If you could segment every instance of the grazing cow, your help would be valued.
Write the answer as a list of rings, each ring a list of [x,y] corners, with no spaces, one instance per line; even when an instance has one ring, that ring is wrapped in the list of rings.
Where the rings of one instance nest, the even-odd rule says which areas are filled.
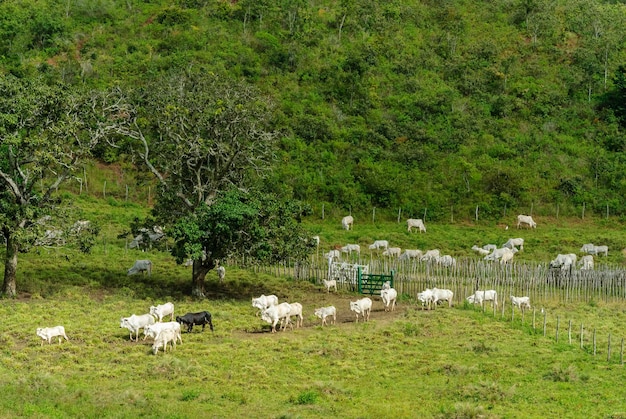
[[[204,331],[206,325],[208,324],[212,333],[214,330],[212,322],[212,317],[210,313],[206,311],[201,311],[203,312],[188,313],[183,316],[176,316],[176,321],[181,325],[187,326],[187,332],[190,333],[194,325],[202,325],[202,331]]]
[[[359,317],[359,313],[363,317],[364,321],[368,321],[370,314],[372,306],[372,300],[367,297],[360,299],[355,302],[350,301],[350,310],[356,313],[356,321],[358,324]]]
[[[478,304],[482,305],[486,301],[492,301],[493,305],[497,308],[497,294],[495,290],[487,290],[483,291],[477,291],[471,296],[467,297],[467,301],[472,304]]]
[[[281,324],[281,329],[284,330],[288,321],[290,315],[291,309],[291,304],[284,302],[283,303],[276,305],[271,306],[268,308],[262,311],[261,316],[262,320],[272,325],[272,333],[276,333],[276,325],[280,320]]]
[[[329,294],[331,286],[332,287],[334,287],[334,291],[337,292],[337,282],[335,279],[329,280],[324,280],[324,279],[322,280],[325,287],[327,288],[327,291]]]
[[[131,268],[127,270],[127,275],[132,275],[136,274],[140,272],[142,273],[147,272],[149,277],[150,275],[151,277],[152,266],[152,262],[149,260],[136,260]]]
[[[586,255],[582,257],[578,263],[578,266],[581,266],[580,270],[593,270],[594,268],[594,263],[593,256],[591,255]]]
[[[514,254],[518,251],[516,248],[511,249],[507,248],[502,248],[498,249],[493,250],[493,252],[488,255],[484,257],[484,260],[489,261],[494,261],[501,260],[501,258],[505,255],[507,255],[504,260],[510,260]]]
[[[422,219],[408,219],[407,222],[408,231],[411,232],[413,228],[417,228],[420,232],[426,232],[426,228],[424,224]]]
[[[56,326],[52,327],[38,328],[36,330],[36,334],[42,339],[41,344],[43,346],[44,341],[48,341],[49,344],[51,344],[51,340],[55,337],[59,337],[58,338],[59,345],[64,337],[66,341],[70,341],[66,335],[64,326]]]
[[[516,297],[511,295],[510,297],[513,307],[519,307],[522,312],[524,312],[526,308],[527,309],[531,309],[530,301],[528,296],[520,297]]]
[[[260,309],[259,310],[256,315],[258,316],[260,312],[272,306],[278,305],[278,297],[275,295],[270,295],[266,296],[262,295],[257,298],[252,298],[252,307]]]
[[[159,334],[164,330],[169,329],[173,329],[176,333],[177,338],[182,345],[181,326],[178,322],[164,322],[162,323],[156,323],[152,325],[147,325],[144,329],[144,336],[143,340],[145,340],[148,336],[156,340]]]
[[[293,324],[292,326],[290,322],[291,320],[291,316],[295,316],[296,318],[296,328],[302,327],[303,325],[303,312],[302,314],[303,309],[302,304],[301,304],[297,302],[295,303],[290,303],[291,309],[287,318],[286,322],[291,325],[291,326],[293,330]]]
[[[397,291],[393,288],[390,288],[386,289],[382,289],[381,292],[381,298],[384,305],[385,311],[394,311],[397,297]],[[390,310],[388,310],[390,305],[391,305]]]
[[[387,240],[375,240],[374,243],[368,246],[370,250],[375,250],[384,249],[386,250],[388,248],[389,244]]]
[[[454,258],[450,255],[444,255],[437,258],[435,258],[436,263],[437,263],[442,266],[447,267],[451,267],[456,265],[456,259]]]
[[[130,249],[136,248],[147,247],[151,246],[152,242],[156,242],[160,240],[164,237],[164,233],[162,227],[158,226],[153,226],[152,230],[145,228],[139,229],[139,235],[137,235],[129,245]],[[143,245],[144,237],[148,239],[148,245]]]
[[[507,242],[502,245],[503,248],[507,248],[512,249],[519,247],[521,251],[522,250],[524,249],[524,239],[522,238],[509,238]]]
[[[334,259],[340,260],[341,254],[340,250],[335,250],[337,249],[333,250],[332,250],[327,253],[326,252],[323,256],[330,261]]]
[[[440,256],[440,250],[438,249],[434,249],[432,250],[428,250],[420,259],[420,261],[425,262],[436,261]]]
[[[360,253],[360,245],[356,244],[348,244],[344,246],[339,250],[343,253],[347,253],[350,254],[353,252]]]
[[[326,323],[326,318],[328,317],[332,317],[332,324],[336,324],[336,308],[333,306],[327,306],[329,307],[324,307],[316,309],[315,310],[314,315],[316,316],[322,320],[322,325],[323,327]]]
[[[382,256],[397,257],[399,257],[401,254],[401,248],[397,247],[389,247],[389,248],[382,252]]]
[[[352,216],[348,215],[350,216],[347,216],[343,217],[341,222],[342,224],[342,228],[345,230],[351,230],[349,229],[353,228],[353,224],[354,220]]]
[[[451,290],[447,289],[443,289],[433,288],[431,291],[433,296],[432,299],[435,307],[440,301],[445,301],[447,302],[449,307],[452,307],[453,293]]]
[[[138,338],[139,330],[149,325],[154,325],[155,321],[154,317],[150,314],[136,315],[134,314],[129,317],[121,318],[120,328],[128,328],[130,335],[130,340],[133,341],[133,332],[136,336],[136,341]]]
[[[575,267],[577,260],[576,254],[558,254],[556,258],[550,262],[549,267],[552,268],[561,268],[561,270],[566,270],[572,267]]]
[[[170,320],[173,321],[174,319],[174,304],[168,301],[167,303],[160,305],[150,307],[150,314],[154,316],[158,319],[160,323],[165,316],[170,315]]]
[[[487,244],[482,247],[482,248],[489,251],[492,251],[498,248],[497,247],[495,244]]]
[[[405,249],[405,251],[400,255],[399,260],[404,260],[415,259],[420,258],[423,254],[422,250],[416,249]]]
[[[225,276],[226,270],[225,272],[225,267],[220,265],[218,260],[217,262],[216,260],[216,272],[218,277],[219,283],[223,283]]]
[[[512,260],[514,255],[516,252],[511,251],[513,250],[506,249],[510,251],[508,251],[503,253],[500,259],[500,264],[506,264]]]
[[[532,217],[533,216],[522,215],[518,215],[517,220],[517,228],[519,229],[521,225],[526,225],[530,227],[528,228],[536,228],[536,224]]]
[[[430,310],[434,303],[434,295],[432,290],[431,289],[427,289],[417,294],[417,298],[422,304],[422,308],[426,307],[429,311]]]
[[[485,256],[491,253],[491,251],[483,248],[481,248],[476,245],[473,245],[471,249],[475,251],[481,255],[481,256]]]
[[[176,346],[176,341],[178,337],[179,333],[177,333],[175,329],[165,329],[160,332],[155,339],[155,341],[152,347],[152,350],[155,355],[158,353],[158,349],[163,347],[164,353],[167,352],[167,348],[168,344],[171,344],[172,351]]]
[[[584,244],[580,250],[580,252],[586,253],[590,255],[593,255],[604,254],[604,256],[608,256],[608,246],[596,246],[591,243],[587,243],[589,244]]]

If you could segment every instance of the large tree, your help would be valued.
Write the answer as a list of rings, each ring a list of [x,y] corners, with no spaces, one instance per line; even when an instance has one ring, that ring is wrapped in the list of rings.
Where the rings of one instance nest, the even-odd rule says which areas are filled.
[[[219,259],[239,251],[243,236],[260,237],[256,231],[253,235],[247,228],[274,229],[273,225],[256,219],[263,211],[259,205],[229,205],[234,209],[248,212],[245,220],[225,217],[220,221],[230,233],[226,236],[213,234],[210,227],[218,218],[208,221],[207,217],[225,215],[228,211],[218,213],[214,207],[219,193],[233,189],[245,194],[254,188],[270,168],[274,158],[278,133],[271,129],[273,103],[250,84],[215,74],[196,71],[192,72],[174,72],[141,89],[128,93],[118,90],[126,106],[110,110],[115,117],[110,120],[118,126],[118,133],[132,139],[136,153],[159,181],[159,193],[153,213],[158,222],[171,226],[176,225],[175,237],[180,243],[173,251],[179,261],[188,256],[194,258],[192,278],[193,295],[203,297],[205,275],[215,267]],[[293,229],[292,239],[296,251],[299,232]],[[263,257],[259,247],[251,256]],[[275,208],[267,201],[266,208]],[[271,234],[260,235],[269,239]]]
[[[56,192],[62,183],[74,176],[83,159],[88,156],[104,132],[90,127],[94,120],[88,117],[93,106],[88,106],[90,95],[77,93],[68,87],[38,79],[21,79],[10,76],[0,76],[0,231],[6,243],[5,267],[2,294],[11,297],[16,296],[16,275],[19,252],[27,251],[46,228],[51,217],[62,214],[63,205]]]

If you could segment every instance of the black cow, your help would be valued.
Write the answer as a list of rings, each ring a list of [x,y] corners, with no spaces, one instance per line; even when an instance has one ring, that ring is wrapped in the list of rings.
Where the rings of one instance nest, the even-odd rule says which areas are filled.
[[[191,332],[194,325],[202,325],[203,332],[205,327],[208,323],[212,332],[214,331],[211,314],[206,311],[195,313],[188,313],[183,316],[177,316],[176,321],[182,325],[186,325],[188,329],[188,333]]]

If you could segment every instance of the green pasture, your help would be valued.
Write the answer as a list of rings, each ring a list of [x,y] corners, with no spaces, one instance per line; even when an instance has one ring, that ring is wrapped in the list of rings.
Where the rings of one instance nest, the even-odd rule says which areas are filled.
[[[620,340],[624,335],[625,305],[600,303],[568,305],[548,301],[545,308],[550,314],[548,334],[531,327],[528,312],[523,323],[518,312],[515,319],[464,305],[423,312],[411,295],[402,295],[397,312],[385,313],[376,296],[370,322],[354,324],[348,302],[358,296],[345,292],[329,295],[310,282],[279,278],[228,265],[225,284],[220,285],[213,271],[207,277],[208,300],[198,301],[189,298],[190,269],[175,264],[168,252],[127,250],[125,240],[116,237],[135,216],[145,216],[146,209],[131,203],[82,197],[75,199],[85,218],[100,222],[103,232],[90,254],[81,254],[69,248],[41,249],[19,256],[18,299],[0,301],[0,394],[0,417],[124,417],[377,418],[422,417],[445,418],[626,418],[626,405],[622,383],[626,377],[620,356]],[[456,256],[471,255],[471,245],[505,241],[509,237],[525,237],[527,245],[516,257],[532,260],[550,258],[553,253],[578,249],[585,241],[610,245],[609,263],[622,264],[622,225],[595,221],[538,220],[538,230],[504,230],[500,225],[427,225],[427,234],[407,233],[403,222],[356,222],[354,231],[343,231],[337,219],[316,220],[312,217],[304,221],[313,233],[322,236],[321,250],[348,243],[366,244],[382,237],[402,248],[438,249]],[[120,317],[147,312],[150,305],[172,300],[177,314],[208,309],[213,315],[216,332],[193,330],[172,353],[152,355],[149,341],[130,342],[127,330],[119,327]],[[281,301],[302,302],[305,312],[305,328],[271,334],[250,305],[250,298],[262,294],[277,294]],[[71,341],[42,346],[35,328],[63,324]],[[322,328],[313,314],[314,308],[333,303],[340,314],[336,325]],[[139,258],[150,258],[154,264],[153,276],[125,276],[126,269]],[[582,322],[586,325],[585,348],[580,348],[575,334],[572,345],[567,341],[566,321],[573,320],[575,333]],[[589,340],[592,329],[598,330],[598,348],[595,356]],[[554,316],[561,317],[561,338],[555,343]],[[613,335],[613,354],[607,361],[607,333]]]

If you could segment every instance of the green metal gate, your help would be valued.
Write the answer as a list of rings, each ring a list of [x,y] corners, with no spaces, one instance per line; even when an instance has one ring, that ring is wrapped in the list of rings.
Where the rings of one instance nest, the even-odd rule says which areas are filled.
[[[357,282],[358,292],[362,294],[367,294],[371,295],[375,294],[379,294],[385,282],[389,281],[392,288],[394,284],[394,270],[391,270],[389,275],[381,274],[367,274],[363,273],[359,267],[358,272]]]

